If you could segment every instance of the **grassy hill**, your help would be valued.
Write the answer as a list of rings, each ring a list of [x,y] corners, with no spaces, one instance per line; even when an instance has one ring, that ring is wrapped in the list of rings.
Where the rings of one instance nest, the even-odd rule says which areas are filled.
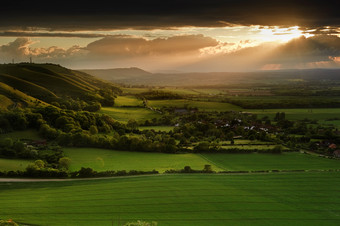
[[[2,99],[7,98],[6,103],[1,105],[2,110],[11,106],[10,101],[14,103],[24,103],[25,106],[29,106],[33,102],[37,101],[50,103],[58,101],[65,98],[79,99],[87,102],[92,101],[102,102],[106,98],[104,92],[101,90],[110,90],[114,93],[119,93],[121,90],[112,84],[96,78],[83,72],[68,69],[59,65],[51,64],[39,64],[22,63],[18,64],[6,64],[0,65],[0,93]]]

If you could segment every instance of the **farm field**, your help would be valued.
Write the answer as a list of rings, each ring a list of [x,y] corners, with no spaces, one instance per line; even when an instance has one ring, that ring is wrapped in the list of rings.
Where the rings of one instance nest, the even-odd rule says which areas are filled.
[[[232,104],[219,102],[197,101],[191,100],[181,99],[179,100],[170,100],[172,101],[166,100],[149,100],[148,102],[149,106],[156,108],[169,107],[185,108],[186,107],[197,108],[204,111],[240,111],[242,108]]]
[[[25,168],[31,163],[35,161],[31,160],[15,159],[8,159],[0,158],[0,171],[12,171],[21,170],[25,170]]]
[[[294,153],[289,153],[275,154],[263,154],[259,153],[243,154],[202,154],[203,157],[225,170],[231,171],[244,170],[311,170],[334,169],[340,169],[340,161],[335,159],[328,159],[312,155],[293,152]]]
[[[205,164],[212,164],[200,156],[191,153],[183,154],[148,153],[142,152],[114,151],[114,150],[90,148],[64,148],[65,155],[71,159],[71,163],[70,170],[73,171],[78,170],[82,167],[90,167],[97,171],[114,170],[135,170],[150,171],[154,169],[160,172],[170,169],[182,169],[186,166],[190,166],[194,169],[199,170],[203,169]],[[223,170],[217,167],[212,166],[213,170]]]
[[[110,116],[116,120],[122,122],[126,122],[131,119],[135,119],[136,121],[140,121],[151,120],[152,118],[156,118],[161,116],[160,114],[148,109],[144,108],[140,108],[136,107],[137,108],[131,107],[104,107],[98,112],[106,114]]]
[[[340,198],[339,194],[340,172],[311,172],[305,173],[225,175],[174,175],[148,176],[94,180],[49,182],[32,182],[0,183],[0,204],[1,219],[12,219],[20,224],[37,225],[121,225],[127,222],[141,220],[158,222],[158,225],[281,225],[339,225],[340,219]]]
[[[285,112],[286,118],[286,119],[291,120],[302,120],[306,118],[313,120],[323,120],[328,119],[335,118],[339,117],[340,113],[340,108],[317,108],[309,109],[306,108],[302,109],[263,109],[265,110],[259,109],[249,109],[243,111],[257,114],[259,119],[260,118],[264,116],[268,116],[271,120],[272,119],[274,118],[276,113],[279,112]]]

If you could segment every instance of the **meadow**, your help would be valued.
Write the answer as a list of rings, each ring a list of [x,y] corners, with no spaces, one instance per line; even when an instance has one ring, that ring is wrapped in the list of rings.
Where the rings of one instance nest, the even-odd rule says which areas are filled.
[[[12,219],[20,224],[27,225],[121,225],[127,222],[141,220],[158,222],[158,225],[289,225],[340,225],[340,198],[339,194],[340,178],[340,172],[310,172],[308,173],[285,173],[230,175],[223,174],[215,175],[172,175],[148,176],[94,180],[48,182],[0,182],[0,211],[2,219]]]
[[[202,156],[212,163],[225,170],[231,171],[246,170],[246,171],[251,170],[317,170],[336,169],[340,169],[340,161],[336,159],[329,159],[312,155],[293,152],[288,152],[280,154],[263,154],[259,153],[241,154],[209,154],[205,153],[200,155]]]
[[[150,153],[142,152],[117,151],[105,149],[87,148],[63,148],[65,155],[71,159],[70,171],[74,171],[78,170],[82,167],[90,167],[97,171],[114,170],[135,170],[150,171],[155,169],[160,172],[163,172],[169,169],[175,169],[179,170],[184,168],[186,166],[191,166],[192,169],[198,170],[202,170],[205,164],[212,164],[200,156],[191,153],[181,154]],[[217,171],[223,170],[213,165],[212,168]]]
[[[100,111],[98,112],[101,113],[106,114],[110,116],[114,119],[121,122],[126,122],[131,119],[138,121],[144,122],[146,120],[150,120],[154,118],[157,118],[161,116],[159,113],[153,111],[146,108],[138,107],[102,107]]]
[[[130,106],[136,106],[143,107],[143,103],[142,100],[138,99],[134,96],[118,96],[115,100],[115,107]]]
[[[142,130],[153,130],[157,132],[159,131],[164,132],[168,132],[174,129],[176,127],[172,126],[141,126],[137,129]]]
[[[25,170],[25,169],[29,164],[33,162],[33,160],[15,159],[6,159],[0,158],[0,171],[12,171],[21,170]]]

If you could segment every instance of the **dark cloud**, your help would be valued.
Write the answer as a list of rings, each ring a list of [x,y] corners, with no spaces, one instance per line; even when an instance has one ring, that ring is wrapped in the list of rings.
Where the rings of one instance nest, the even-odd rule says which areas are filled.
[[[3,31],[5,32],[0,32],[0,38],[1,36],[4,37],[58,37],[77,38],[98,38],[108,36],[104,34],[84,33],[68,33],[52,32],[54,33],[46,32],[35,32],[17,31]]]
[[[115,29],[129,28],[140,29],[166,28],[170,27],[187,26],[226,26],[226,24],[241,24],[248,25],[252,24],[261,25],[278,25],[285,26],[298,25],[307,29],[314,28],[321,28],[327,26],[331,26],[340,27],[339,0],[290,0],[280,1],[258,0],[173,0],[156,1],[154,0],[137,1],[131,0],[119,1],[65,1],[61,0],[56,2],[28,1],[5,1],[1,3],[0,12],[0,27],[4,28],[15,27],[20,27],[26,29],[33,27],[41,27],[58,30]]]
[[[110,36],[93,42],[89,44],[86,48],[91,54],[103,56],[125,57],[129,57],[151,55],[169,55],[189,53],[195,52],[197,54],[200,49],[207,47],[215,46],[219,44],[215,39],[201,35],[185,35],[181,36],[176,36],[165,38],[159,38],[151,40],[147,40],[143,38],[139,38],[131,36]]]

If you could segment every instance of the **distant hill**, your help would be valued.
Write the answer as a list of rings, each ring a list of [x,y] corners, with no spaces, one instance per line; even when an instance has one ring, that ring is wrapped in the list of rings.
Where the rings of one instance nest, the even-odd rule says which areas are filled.
[[[29,106],[40,104],[46,104],[54,102],[61,102],[72,99],[82,100],[85,102],[95,101],[100,102],[105,98],[102,90],[109,89],[115,92],[120,92],[119,88],[112,84],[101,80],[83,72],[68,69],[59,65],[51,64],[40,64],[21,63],[17,64],[4,64],[0,65],[0,100],[3,100],[4,104],[1,104],[0,108],[3,109],[7,108],[12,105]]]
[[[154,75],[151,73],[135,67],[130,67],[132,68],[124,68],[106,69],[80,70],[83,72],[90,74],[99,78],[102,79],[110,81],[117,81],[119,84],[119,81],[124,81],[128,78],[133,80],[136,79],[137,81],[142,80],[143,80],[143,77],[146,77]]]
[[[316,81],[329,80],[340,81],[340,69],[317,69],[295,70],[260,71],[250,72],[213,72],[201,73],[197,72],[185,73],[150,73],[138,68],[127,68],[123,69],[119,69],[109,69],[87,70],[82,70],[82,71],[90,74],[105,80],[120,84],[129,85],[161,86],[185,86],[189,87],[196,86],[222,86],[236,84],[248,84],[261,83],[265,84],[282,83],[294,81]]]

